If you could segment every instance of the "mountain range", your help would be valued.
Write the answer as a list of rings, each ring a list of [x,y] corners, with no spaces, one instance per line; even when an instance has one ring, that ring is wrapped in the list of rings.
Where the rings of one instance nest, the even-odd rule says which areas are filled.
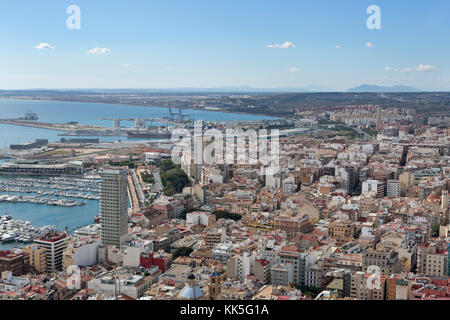
[[[114,89],[102,88],[80,89],[61,89],[57,90],[43,89],[17,90],[0,90],[0,92],[5,91],[61,91],[86,92],[125,93],[129,92],[144,93],[165,93],[169,94],[182,93],[190,94],[199,93],[247,93],[251,94],[264,93],[323,93],[338,92],[361,93],[404,93],[437,92],[449,92],[450,89],[442,87],[427,87],[421,89],[403,85],[384,86],[369,84],[363,84],[343,91],[335,90],[327,87],[316,85],[309,85],[301,87],[271,87],[261,88],[249,86],[230,86],[203,88],[185,87],[163,88],[128,88]]]
[[[422,90],[415,88],[407,86],[400,85],[390,86],[384,86],[372,85],[365,84],[349,89],[348,88],[347,92],[370,92],[368,93],[376,92],[403,92],[401,93],[408,92],[423,92],[426,90]]]

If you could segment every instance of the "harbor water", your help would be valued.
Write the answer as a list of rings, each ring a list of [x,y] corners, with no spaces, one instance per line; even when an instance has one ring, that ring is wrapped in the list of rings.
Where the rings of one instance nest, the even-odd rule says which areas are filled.
[[[0,100],[0,118],[22,118],[29,109],[38,114],[40,122],[58,123],[77,122],[81,124],[98,125],[112,128],[112,121],[104,121],[99,118],[160,118],[168,116],[168,109],[160,107],[128,106],[92,103],[42,101],[17,100]],[[59,230],[66,230],[72,231],[77,228],[93,223],[95,218],[99,213],[99,200],[73,198],[61,196],[56,193],[46,197],[76,201],[83,201],[85,205],[79,205],[68,207],[63,206],[34,203],[28,197],[40,196],[35,193],[26,193],[27,190],[19,190],[23,192],[12,192],[11,183],[8,177],[0,177],[0,196],[6,199],[11,196],[22,197],[23,202],[15,201],[0,201],[0,215],[9,214],[16,220],[29,221],[31,225],[38,227],[53,225]],[[59,141],[62,136],[58,136],[61,132],[36,128],[0,124],[0,148],[10,147],[8,145],[35,141],[37,139],[47,139],[51,142]],[[273,119],[268,117],[196,110],[183,110],[191,119],[209,121],[241,121],[264,120]],[[13,242],[5,243],[0,243],[0,250],[22,245]],[[127,138],[123,137],[99,137],[101,141],[113,141]],[[124,121],[122,126],[132,126],[134,123]]]
[[[28,110],[31,110],[39,116],[38,122],[58,123],[77,122],[80,124],[95,125],[113,128],[113,121],[103,120],[99,118],[125,118],[129,119],[142,118],[162,118],[168,116],[168,108],[104,104],[96,103],[69,102],[49,101],[18,100],[0,100],[0,118],[5,119],[11,119],[23,117]],[[11,144],[17,144],[34,141],[38,138],[43,139],[48,139],[51,143],[60,140],[62,132],[30,127],[23,127],[4,124],[0,124],[0,148],[8,147]],[[190,119],[208,121],[236,121],[269,120],[274,118],[269,117],[199,110],[189,110],[182,110]],[[115,141],[121,139],[128,139],[125,137],[107,137],[101,136],[99,141]],[[121,125],[125,127],[130,127],[135,124],[132,122],[122,121]],[[83,138],[79,136],[75,138]]]

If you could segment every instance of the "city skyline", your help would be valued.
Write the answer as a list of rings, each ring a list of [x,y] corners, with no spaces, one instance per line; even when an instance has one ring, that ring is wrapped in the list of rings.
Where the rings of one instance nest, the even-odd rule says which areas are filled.
[[[450,6],[444,1],[435,1],[431,7],[424,3],[377,1],[344,1],[337,3],[330,1],[286,1],[281,4],[274,1],[221,2],[199,1],[187,4],[181,1],[135,1],[127,3],[64,1],[56,5],[50,1],[42,1],[39,7],[14,4],[0,5],[3,16],[0,23],[2,40],[0,44],[1,60],[0,89],[27,89],[40,88],[57,89],[80,88],[206,88],[247,86],[257,88],[308,88],[312,91],[342,91],[365,84],[385,86],[405,85],[421,90],[440,91],[450,90],[448,53],[450,46],[444,39],[450,27],[445,14]],[[367,24],[369,5],[378,5],[381,13],[381,29],[369,30]],[[70,30],[66,25],[73,12],[66,12],[71,5],[80,7],[80,29]]]
[[[273,317],[287,312],[286,303],[297,311],[307,305],[324,315],[319,301],[342,301],[354,308],[368,301],[450,301],[450,82],[449,1],[327,0],[193,0],[132,0],[128,1],[84,0],[0,2],[0,236],[0,301],[43,301],[52,312],[58,301],[140,301],[146,311],[162,311],[170,319],[182,316],[219,319],[229,316]],[[403,314],[412,308],[398,308]]]

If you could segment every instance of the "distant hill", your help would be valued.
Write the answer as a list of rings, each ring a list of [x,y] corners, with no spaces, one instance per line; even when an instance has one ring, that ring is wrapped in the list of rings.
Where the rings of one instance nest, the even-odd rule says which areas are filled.
[[[425,90],[419,90],[419,89],[407,86],[398,85],[389,87],[388,86],[384,86],[372,85],[364,84],[357,87],[351,88],[346,91],[349,92],[369,92],[367,93],[374,92],[422,92]]]
[[[148,89],[148,90],[161,92],[165,91],[190,92],[215,92],[217,93],[222,92],[229,93],[233,92],[250,93],[296,93],[319,92],[334,92],[335,90],[326,87],[314,85],[309,85],[304,87],[269,87],[263,88],[247,86],[228,86],[222,87],[200,88],[192,88],[186,87],[163,89]]]
[[[309,85],[302,88],[302,89],[307,91],[308,92],[335,92],[337,91],[330,88],[318,85]]]
[[[185,87],[163,88],[151,88],[129,89],[95,89],[96,91],[101,92],[133,92],[142,93],[146,92],[161,93],[279,93],[299,93],[308,92],[304,89],[295,87],[283,87],[261,88],[254,87],[248,86],[225,86],[221,87],[211,87],[207,88],[195,87]]]

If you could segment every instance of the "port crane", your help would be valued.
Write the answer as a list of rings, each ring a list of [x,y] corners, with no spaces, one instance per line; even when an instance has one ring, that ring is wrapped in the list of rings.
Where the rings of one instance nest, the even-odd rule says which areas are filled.
[[[172,120],[176,119],[175,118],[176,112],[172,111],[172,109],[171,105],[168,105],[169,111],[169,118]]]
[[[121,126],[121,122],[124,121],[129,121],[134,122],[134,128],[139,130],[140,129],[147,129],[147,122],[151,122],[149,128],[153,126],[154,122],[159,122],[164,123],[171,122],[163,118],[100,118],[100,120],[107,121],[113,121],[113,130],[115,131],[119,131],[123,129],[128,129],[126,128],[122,128]]]
[[[178,118],[179,122],[184,122],[185,118],[189,116],[188,115],[183,113],[181,107],[179,107],[178,110]]]
[[[173,111],[172,105],[167,105],[169,109],[169,118],[100,118],[100,120],[104,120],[113,121],[113,131],[121,131],[121,124],[120,126],[121,121],[132,121],[135,123],[134,128],[138,130],[141,129],[147,129],[146,123],[150,121],[150,127],[152,127],[154,122],[169,123],[175,124],[184,122],[188,115],[183,113],[181,107],[178,108],[178,112]]]

